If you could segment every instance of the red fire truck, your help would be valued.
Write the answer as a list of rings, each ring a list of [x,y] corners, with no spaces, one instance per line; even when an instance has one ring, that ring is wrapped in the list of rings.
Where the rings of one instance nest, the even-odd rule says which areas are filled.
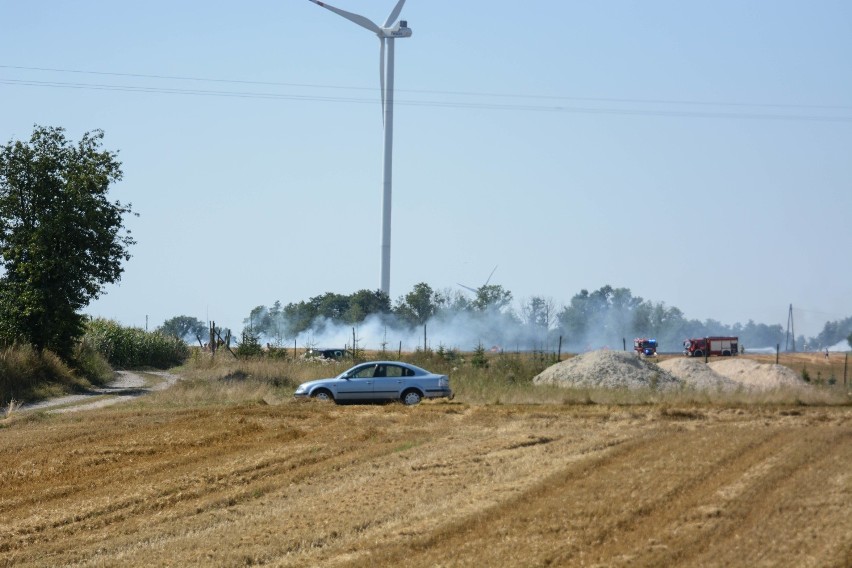
[[[738,337],[708,337],[704,338],[698,338],[686,339],[683,343],[683,351],[684,355],[694,357],[702,357],[706,355],[729,356],[733,356],[738,355],[739,351]]]
[[[647,357],[652,357],[657,355],[657,343],[656,339],[640,338],[636,338],[634,341],[634,351],[640,355],[643,355]]]

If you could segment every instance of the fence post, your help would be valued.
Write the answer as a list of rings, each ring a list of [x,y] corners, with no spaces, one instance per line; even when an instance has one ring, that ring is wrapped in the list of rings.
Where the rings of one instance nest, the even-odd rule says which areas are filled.
[[[779,359],[780,343],[776,344],[776,365],[779,364]]]
[[[848,351],[845,356],[844,367],[844,386],[848,385],[847,384],[847,378],[848,358],[849,356]]]
[[[559,337],[558,351],[557,358],[557,362],[559,362],[561,361],[561,357],[562,339],[563,339],[561,335]]]

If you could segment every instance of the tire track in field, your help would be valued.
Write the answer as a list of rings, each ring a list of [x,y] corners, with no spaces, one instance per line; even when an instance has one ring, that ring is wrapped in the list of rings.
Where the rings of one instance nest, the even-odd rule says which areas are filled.
[[[539,448],[546,445],[540,438],[527,433],[528,423],[512,424],[508,431],[483,428],[457,436],[458,423],[409,413],[415,434],[428,437],[427,444],[410,449],[407,456],[398,453],[410,436],[388,443],[371,441],[361,447],[371,451],[361,459],[353,459],[318,470],[305,477],[311,481],[290,489],[282,489],[269,496],[276,500],[266,507],[263,514],[282,517],[276,542],[264,544],[278,551],[265,554],[263,562],[278,565],[321,565],[361,539],[380,540],[400,530],[399,523],[411,528],[412,509],[418,509],[415,502],[393,502],[392,496],[375,488],[389,489],[388,482],[399,483],[399,489],[417,487],[422,494],[417,500],[452,500],[452,493],[430,494],[427,488],[429,483],[438,484],[432,471],[439,455],[445,467],[439,467],[443,475],[451,475],[454,469],[468,476],[482,470],[484,458],[511,452],[522,452],[529,448]],[[207,519],[190,530],[184,527],[157,540],[157,546],[165,550],[183,549],[205,538],[235,548],[240,546],[240,533],[263,534],[266,521],[251,511],[251,506],[242,509],[249,517],[240,522],[240,530],[235,530],[232,518]],[[134,561],[142,565],[150,557],[136,547]],[[352,481],[358,489],[357,493],[350,492],[353,487],[335,482],[338,478]],[[426,432],[421,432],[423,419],[436,421]],[[310,536],[290,536],[291,531],[298,534],[306,531]],[[298,519],[301,527],[293,526],[291,519]],[[448,439],[456,439],[449,448],[446,444]]]
[[[521,496],[462,523],[439,529],[427,538],[407,544],[417,551],[416,555],[400,550],[378,561],[392,563],[404,558],[407,565],[431,565],[431,557],[453,557],[453,566],[511,564],[534,565],[613,564],[664,565],[679,553],[667,553],[669,545],[658,532],[703,502],[701,497],[737,485],[746,475],[758,480],[766,473],[754,465],[768,459],[773,461],[777,449],[796,440],[796,433],[756,432],[733,440],[700,431],[682,432],[663,427],[657,433],[644,436],[612,449],[607,455],[567,468]],[[702,531],[686,543],[701,540]],[[523,556],[514,556],[516,550],[523,550]],[[653,466],[642,472],[645,463]],[[644,558],[635,553],[643,550]]]
[[[421,566],[432,566],[435,558],[452,558],[450,565],[465,566],[536,565],[532,557],[511,560],[511,550],[517,548],[511,537],[513,532],[524,532],[524,537],[529,545],[529,524],[542,521],[534,512],[537,505],[546,503],[550,506],[558,505],[562,498],[557,490],[567,483],[586,478],[598,470],[610,467],[614,464],[636,460],[655,439],[655,432],[650,432],[619,443],[605,446],[594,446],[582,452],[583,459],[570,465],[519,495],[514,495],[505,501],[450,524],[441,524],[428,534],[352,562],[354,566],[392,565]],[[515,531],[513,525],[524,525],[522,529]]]
[[[55,538],[64,538],[77,532],[89,532],[153,510],[163,510],[213,494],[217,495],[217,500],[204,507],[214,507],[218,503],[233,503],[240,488],[246,484],[250,471],[255,477],[304,472],[345,455],[345,451],[318,453],[309,449],[286,453],[248,465],[243,462],[245,454],[253,455],[252,448],[264,445],[267,441],[259,439],[257,429],[246,428],[241,431],[233,430],[217,433],[209,433],[202,439],[196,439],[190,445],[180,444],[165,451],[143,452],[145,461],[130,466],[126,461],[127,455],[105,460],[94,467],[85,467],[89,459],[111,453],[109,447],[95,446],[79,450],[79,462],[67,464],[57,477],[74,472],[76,477],[62,480],[65,486],[58,494],[28,493],[23,501],[13,505],[37,507],[39,512],[32,520],[18,523],[14,539],[26,543],[37,539],[42,545],[52,538],[40,533],[50,533]],[[111,447],[126,448],[134,432],[126,432],[124,436],[111,440]],[[163,429],[180,428],[182,420],[163,425]],[[82,501],[86,502],[84,507],[67,507],[62,504]],[[133,488],[132,493],[122,492],[121,488],[125,483]],[[199,417],[194,413],[184,421],[193,422]],[[49,531],[62,528],[62,536]],[[148,432],[148,437],[157,437],[158,432]],[[191,448],[200,448],[195,452],[185,452]]]
[[[0,488],[0,563],[42,566],[244,565],[254,563],[282,566],[401,565],[410,566],[663,565],[784,565],[783,558],[762,543],[785,538],[805,567],[809,558],[842,567],[849,554],[852,445],[852,421],[847,413],[803,410],[789,416],[771,409],[682,411],[585,408],[446,407],[429,405],[403,410],[397,407],[336,407],[308,403],[273,407],[255,405],[193,410],[114,410],[91,413],[91,420],[66,415],[3,433],[0,448],[14,448],[13,468],[21,469],[13,485]],[[100,443],[87,444],[83,429],[104,433]],[[36,457],[26,461],[27,447]]]
[[[711,547],[730,549],[743,534],[744,520],[760,498],[805,465],[821,458],[824,448],[810,440],[803,440],[801,431],[772,432],[754,444],[750,444],[741,452],[736,450],[727,457],[705,467],[703,471],[684,477],[664,498],[664,504],[653,508],[637,523],[625,523],[599,542],[603,545],[585,550],[584,559],[592,563],[627,564],[635,566],[688,565],[715,565],[716,557],[703,554]],[[557,564],[572,558],[562,553],[553,558]],[[739,564],[744,560],[740,556],[721,565]]]
[[[17,522],[15,534],[0,535],[4,551],[37,544],[39,558],[53,557],[59,563],[83,559],[97,542],[99,531],[115,533],[119,527],[141,517],[157,514],[147,531],[160,527],[159,543],[199,530],[212,531],[217,526],[199,515],[253,501],[292,485],[299,485],[307,478],[319,483],[342,469],[365,463],[394,452],[395,440],[364,442],[373,430],[352,433],[348,442],[341,445],[340,424],[322,418],[329,413],[323,409],[312,413],[312,430],[288,440],[281,440],[280,430],[264,431],[248,427],[239,431],[227,430],[227,436],[218,431],[208,432],[200,445],[202,450],[187,456],[174,455],[164,460],[162,453],[142,452],[149,461],[134,466],[137,470],[133,477],[147,480],[141,485],[134,480],[132,494],[121,493],[120,488],[127,474],[126,468],[115,468],[113,463],[105,463],[98,483],[105,488],[102,498],[95,494],[85,500],[84,507],[71,508],[63,506],[64,502],[80,501],[80,495],[92,490],[90,478],[76,478],[73,489],[62,494],[60,499],[46,502],[34,494],[28,497],[41,511],[29,521]],[[133,433],[127,433],[124,439],[110,441],[117,448],[126,447]],[[110,453],[109,448],[99,447],[89,449],[85,456]],[[138,544],[135,536],[125,543],[131,549]],[[288,447],[286,452],[268,451],[268,447]],[[176,427],[174,421],[161,426],[165,430]],[[191,423],[198,419],[197,413],[184,420]],[[355,408],[349,421],[359,419]],[[256,417],[251,409],[247,409],[248,417]],[[184,524],[180,529],[168,528]],[[99,471],[88,472],[96,477]]]
[[[795,433],[770,472],[761,479],[756,479],[725,505],[721,517],[723,526],[714,532],[714,538],[687,557],[689,563],[698,566],[729,566],[737,563],[752,565],[783,563],[798,566],[852,566],[852,517],[849,513],[849,504],[852,500],[852,472],[848,471],[852,458],[852,427],[841,431],[818,427]]]

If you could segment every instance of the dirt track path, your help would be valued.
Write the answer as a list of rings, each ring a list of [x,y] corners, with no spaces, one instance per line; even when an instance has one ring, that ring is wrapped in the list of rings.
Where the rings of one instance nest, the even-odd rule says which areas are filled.
[[[141,374],[131,371],[116,371],[117,378],[104,387],[93,388],[85,393],[57,397],[21,406],[15,412],[22,412],[38,410],[46,410],[50,413],[65,413],[100,408],[127,401],[142,395],[168,388],[178,380],[177,376],[167,372],[155,371],[144,373],[150,375],[155,375],[161,379],[153,384]]]

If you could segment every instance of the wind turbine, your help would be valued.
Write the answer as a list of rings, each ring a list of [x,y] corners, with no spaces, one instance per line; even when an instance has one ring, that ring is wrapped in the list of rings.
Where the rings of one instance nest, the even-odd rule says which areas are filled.
[[[310,1],[343,17],[376,34],[380,41],[380,81],[384,131],[382,222],[381,259],[381,290],[389,296],[390,290],[391,205],[392,201],[392,164],[394,65],[394,39],[399,38],[407,38],[413,35],[405,20],[396,22],[406,0],[399,0],[382,27],[363,16],[345,11],[316,0]]]
[[[498,267],[496,264],[494,268],[485,282],[480,288],[476,289],[460,283],[458,283],[459,286],[476,294],[488,285],[495,272]]]

